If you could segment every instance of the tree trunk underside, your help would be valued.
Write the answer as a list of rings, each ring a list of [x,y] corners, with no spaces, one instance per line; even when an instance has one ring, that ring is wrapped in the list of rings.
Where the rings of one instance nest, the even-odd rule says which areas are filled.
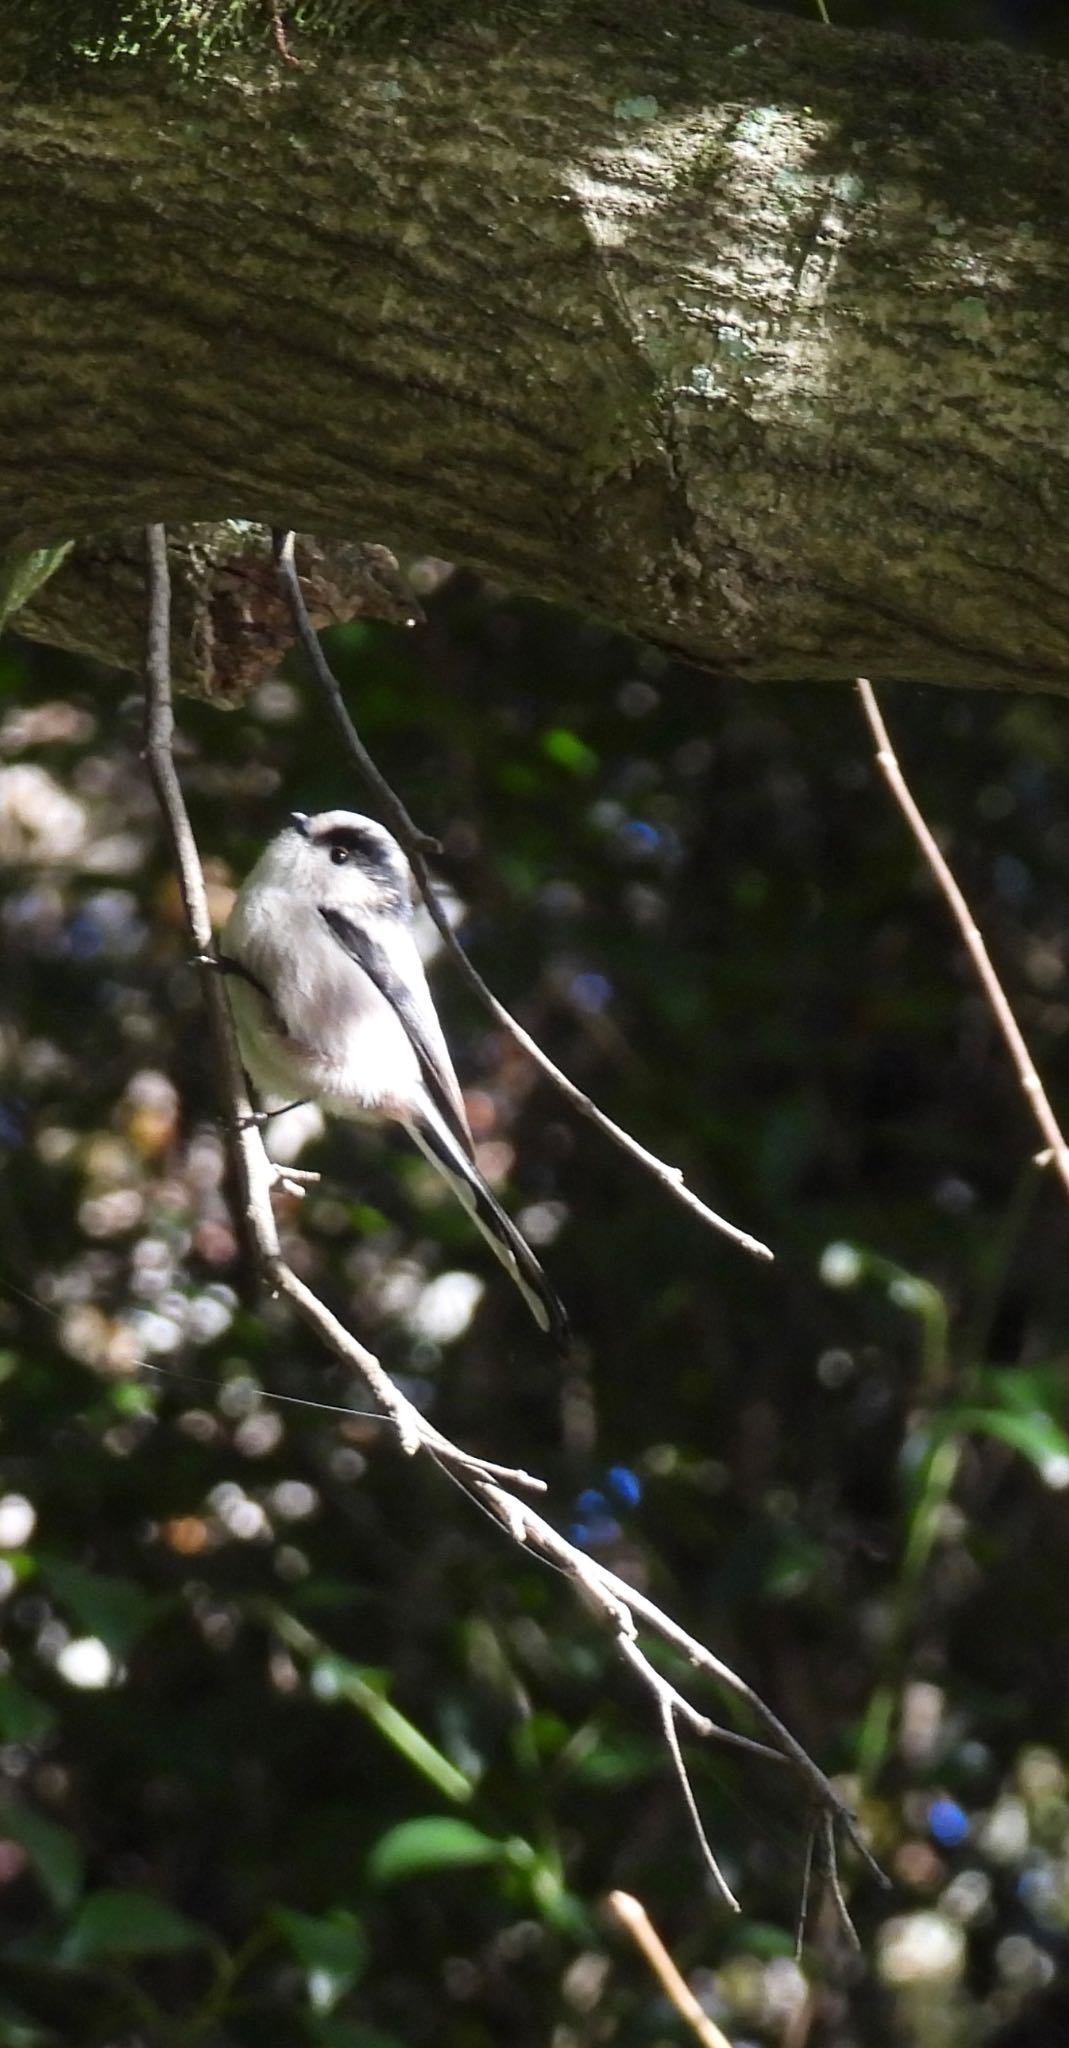
[[[479,7],[471,0],[388,37],[324,39],[291,24],[287,65],[270,35],[187,76],[141,59],[71,67],[59,81],[10,55],[0,126],[0,542],[25,545],[138,525],[240,518],[435,552],[678,649],[698,663],[763,680],[886,676],[1069,691],[1069,82],[1056,68],[999,51],[856,36],[702,0],[623,9],[580,1]],[[26,2],[35,33],[60,8]]]

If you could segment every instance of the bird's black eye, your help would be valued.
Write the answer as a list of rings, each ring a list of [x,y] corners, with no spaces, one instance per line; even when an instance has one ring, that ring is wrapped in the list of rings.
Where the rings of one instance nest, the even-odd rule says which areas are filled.
[[[330,850],[330,857],[333,864],[338,866],[345,865],[349,859],[350,848],[335,843]]]

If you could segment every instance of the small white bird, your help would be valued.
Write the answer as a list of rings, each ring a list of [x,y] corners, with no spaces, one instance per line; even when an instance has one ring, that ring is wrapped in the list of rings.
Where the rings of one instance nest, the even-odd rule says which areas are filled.
[[[540,1327],[564,1348],[568,1329],[566,1314],[526,1241],[492,1194],[478,1170],[463,1101],[412,932],[413,877],[401,848],[385,829],[360,815],[341,810],[310,816],[296,812],[267,847],[242,886],[223,931],[221,965],[231,978],[231,998],[244,1065],[258,1089],[286,1104],[311,1098],[332,1114],[352,1120],[397,1120],[449,1182],[520,1290]]]

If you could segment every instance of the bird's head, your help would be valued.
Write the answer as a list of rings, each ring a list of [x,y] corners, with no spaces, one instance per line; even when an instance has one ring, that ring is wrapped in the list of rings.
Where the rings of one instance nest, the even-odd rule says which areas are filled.
[[[294,811],[268,850],[277,879],[314,896],[316,902],[355,914],[375,912],[406,916],[411,906],[412,886],[411,869],[397,841],[379,824],[359,814],[341,809],[312,815]]]

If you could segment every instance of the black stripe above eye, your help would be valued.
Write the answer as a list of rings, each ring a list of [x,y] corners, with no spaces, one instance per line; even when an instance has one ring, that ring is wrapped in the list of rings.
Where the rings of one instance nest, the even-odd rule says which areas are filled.
[[[386,850],[378,836],[361,827],[353,826],[337,826],[329,829],[320,836],[319,843],[330,849],[339,848],[380,864],[387,858]]]

